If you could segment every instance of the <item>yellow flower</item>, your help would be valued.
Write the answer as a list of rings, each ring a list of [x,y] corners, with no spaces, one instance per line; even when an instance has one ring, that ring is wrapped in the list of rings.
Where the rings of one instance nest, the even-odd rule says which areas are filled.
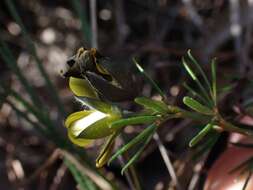
[[[68,131],[68,135],[71,141],[75,144],[79,146],[85,146],[92,142],[93,140],[106,137],[114,133],[116,131],[109,127],[111,123],[121,118],[121,113],[118,108],[103,102],[97,100],[85,99],[87,104],[92,110],[85,110],[73,113],[74,114],[69,115],[65,122],[65,126],[66,126]]]

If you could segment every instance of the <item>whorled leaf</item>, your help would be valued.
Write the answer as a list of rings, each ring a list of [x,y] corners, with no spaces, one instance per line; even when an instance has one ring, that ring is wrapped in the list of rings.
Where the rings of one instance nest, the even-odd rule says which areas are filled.
[[[203,139],[210,131],[211,130],[213,129],[213,124],[210,123],[206,125],[194,138],[190,141],[189,146],[192,147],[196,145],[198,142],[199,144],[199,141]]]
[[[212,110],[209,108],[203,105],[196,100],[190,97],[187,97],[187,96],[183,98],[183,101],[185,105],[186,105],[195,111],[206,115],[212,115],[214,114]]]

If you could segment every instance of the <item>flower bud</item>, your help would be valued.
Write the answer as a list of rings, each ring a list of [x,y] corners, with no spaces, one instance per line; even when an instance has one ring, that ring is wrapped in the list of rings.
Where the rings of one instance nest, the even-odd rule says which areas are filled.
[[[96,102],[92,105],[96,105],[99,109],[94,108],[90,110],[85,110],[73,113],[74,114],[69,115],[65,122],[65,126],[67,127],[70,140],[75,144],[79,145],[80,146],[84,146],[90,142],[90,140],[95,139],[102,138],[108,136],[112,134],[117,130],[110,128],[111,123],[121,118],[121,113],[118,108],[110,105],[103,102],[93,100]],[[101,103],[101,105],[97,104]]]

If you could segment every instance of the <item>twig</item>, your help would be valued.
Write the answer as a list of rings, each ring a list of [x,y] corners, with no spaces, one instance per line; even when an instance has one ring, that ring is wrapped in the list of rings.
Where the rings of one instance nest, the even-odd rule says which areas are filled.
[[[162,157],[167,168],[173,182],[178,190],[181,190],[182,188],[178,180],[175,172],[171,161],[165,147],[164,146],[161,141],[158,134],[156,132],[153,137],[157,144]]]

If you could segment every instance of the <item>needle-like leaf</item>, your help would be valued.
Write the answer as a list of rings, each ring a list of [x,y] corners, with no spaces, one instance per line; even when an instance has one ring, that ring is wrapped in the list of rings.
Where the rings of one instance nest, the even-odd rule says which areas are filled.
[[[215,105],[217,104],[217,89],[216,74],[216,59],[214,58],[211,63],[212,79],[212,89],[213,97]]]
[[[206,103],[206,100],[197,92],[186,83],[183,83],[183,86],[194,96],[195,96],[200,99],[202,103]]]
[[[133,139],[125,145],[122,146],[111,158],[108,163],[109,164],[114,160],[120,155],[124,153],[130,149],[132,147],[138,144],[144,140],[145,140],[145,138],[151,134],[156,127],[156,126],[157,125],[153,124],[143,130],[140,134],[139,134]]]
[[[138,159],[145,148],[152,138],[156,128],[154,128],[152,132],[153,133],[150,133],[148,137],[146,137],[145,141],[141,147],[139,149],[126,164],[122,169],[121,172],[122,176],[124,172],[124,171],[130,167],[128,166],[130,166]]]
[[[194,146],[202,139],[208,134],[213,127],[213,125],[211,124],[207,124],[194,138],[190,141],[189,146],[192,147]]]
[[[163,113],[167,113],[168,111],[168,107],[164,102],[156,100],[152,100],[151,98],[143,97],[136,97],[134,101],[139,104],[143,106],[148,109],[150,109],[156,112]]]
[[[200,103],[194,99],[190,97],[187,97],[187,96],[183,98],[183,101],[185,105],[186,105],[197,112],[198,112],[202,114],[208,115],[212,115],[214,114],[212,110],[205,106]]]
[[[148,82],[150,82],[150,83],[157,91],[161,96],[163,99],[163,100],[167,100],[166,94],[164,93],[156,83],[145,71],[139,64],[136,60],[137,59],[133,58],[133,61],[137,68],[140,72],[145,77]]]
[[[182,62],[186,70],[191,77],[196,83],[201,91],[201,92],[205,98],[207,102],[211,107],[213,103],[211,98],[210,98],[203,85],[202,85],[197,77],[193,71],[190,67],[186,62],[184,58],[182,58]]]
[[[148,124],[152,123],[160,117],[156,116],[135,116],[137,117],[133,117],[122,119],[120,119],[111,123],[110,128],[117,130],[118,130],[123,127],[129,125],[144,124]]]
[[[206,75],[203,70],[200,66],[196,60],[192,55],[191,52],[190,48],[187,52],[187,54],[190,59],[195,66],[196,67],[203,78],[206,84],[210,90],[211,92],[211,86],[209,81]]]

